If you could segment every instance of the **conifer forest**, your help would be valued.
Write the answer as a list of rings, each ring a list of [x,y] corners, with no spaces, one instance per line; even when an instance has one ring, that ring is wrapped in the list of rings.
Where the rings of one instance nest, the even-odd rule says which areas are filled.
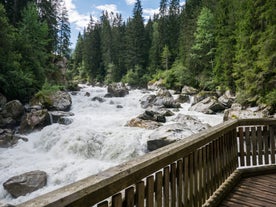
[[[131,17],[124,17],[120,14],[103,12],[99,19],[90,18],[90,22],[79,35],[75,48],[70,49],[70,26],[68,14],[63,0],[0,0],[0,93],[4,94],[8,99],[18,99],[23,102],[27,102],[34,94],[44,89],[57,87],[65,89],[70,87],[75,83],[101,83],[124,82],[134,87],[146,87],[148,83],[160,80],[166,88],[180,90],[185,85],[208,91],[219,90],[223,91],[230,90],[237,95],[237,101],[245,106],[268,105],[276,109],[276,0],[187,0],[182,7],[179,0],[161,0],[159,12],[146,21],[143,16],[143,6],[140,0],[136,0]],[[67,59],[66,81],[62,76],[55,63],[63,58]]]

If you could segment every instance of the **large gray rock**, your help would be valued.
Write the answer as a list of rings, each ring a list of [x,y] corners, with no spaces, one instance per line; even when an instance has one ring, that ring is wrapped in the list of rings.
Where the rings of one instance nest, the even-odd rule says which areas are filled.
[[[140,100],[141,107],[145,109],[153,106],[154,103],[156,98],[156,95],[152,94],[148,94],[150,95],[144,95]]]
[[[186,127],[188,126],[184,123],[176,123],[172,124],[161,126],[155,130],[152,134],[149,135],[149,139],[147,142],[147,149],[150,151],[157,149],[166,145],[172,143],[185,137],[187,137],[193,134],[193,132]]]
[[[126,126],[132,127],[136,127],[148,129],[155,129],[163,125],[159,122],[157,122],[149,120],[143,120],[139,118],[134,118],[132,119],[131,120],[127,122]]]
[[[144,120],[149,120],[159,122],[165,123],[166,121],[166,120],[165,116],[159,113],[154,111],[150,111],[146,110],[144,113],[139,115],[138,118]]]
[[[266,108],[261,109],[259,108],[254,108],[242,109],[242,107],[240,104],[234,103],[231,108],[224,111],[224,115],[223,120],[225,121],[234,119],[238,119],[255,118],[266,118],[270,117],[269,110]]]
[[[47,176],[46,172],[40,171],[36,170],[38,171],[33,171],[29,172],[16,176],[12,177],[5,182],[3,184],[5,190],[6,190],[15,198],[26,195],[27,194],[37,190],[45,186],[47,182]]]
[[[162,108],[179,108],[181,107],[180,103],[176,101],[168,90],[164,89],[159,89],[159,90],[156,95],[151,94],[143,96],[140,101],[142,109],[143,108],[155,107]]]
[[[226,91],[223,95],[218,98],[218,101],[227,108],[231,108],[231,107],[234,102],[236,98],[229,90],[227,91]]]
[[[194,95],[198,93],[198,90],[192,87],[186,86],[185,85],[182,89],[181,93],[187,95]]]
[[[46,126],[51,124],[50,116],[47,109],[43,109],[43,110],[34,111],[29,113],[26,113],[23,117],[20,126],[20,133],[29,133],[33,131],[34,130],[39,129],[37,130],[41,129]]]
[[[31,105],[42,105],[44,109],[45,108],[49,110],[56,111],[69,111],[72,104],[72,102],[71,97],[69,93],[64,91],[57,91],[49,94],[40,94],[35,96],[31,101]]]
[[[189,108],[189,111],[194,111],[201,112],[207,114],[213,114],[219,112],[220,112],[226,109],[226,107],[219,102],[218,101],[216,97],[208,97],[203,100],[197,103]]]
[[[215,98],[217,97],[217,93],[216,92],[208,91],[202,91],[198,93],[199,94],[194,95],[194,99],[192,104],[194,105],[194,104],[198,103],[203,100],[210,97],[211,98]]]
[[[201,119],[200,121],[196,116],[187,115],[183,114],[178,114],[172,121],[179,123],[185,123],[185,124],[193,133],[197,133],[201,131],[205,130],[211,127],[210,125],[206,123],[202,123]]]
[[[155,129],[155,131],[149,135],[149,139],[147,143],[147,149],[150,151],[154,150],[174,142],[187,137],[191,135],[207,129],[211,126],[210,125],[202,123],[199,119],[193,116],[186,115],[182,114],[178,114],[172,121],[177,122],[177,123],[160,126],[159,128]]]
[[[12,130],[8,129],[0,129],[0,148],[7,148],[12,146],[18,143],[18,140],[21,139],[24,141],[28,141],[28,139],[20,135],[16,134],[13,133]]]
[[[24,107],[19,100],[14,100],[12,101],[11,101],[5,104],[2,110],[1,115],[6,118],[6,117],[10,117],[15,120],[21,119],[20,118],[24,112]]]
[[[150,90],[154,90],[155,91],[161,88],[164,88],[163,80],[162,79],[158,79],[160,80],[153,82],[149,82],[147,86],[148,89]]]
[[[15,127],[19,122],[24,112],[24,107],[21,103],[21,102],[17,100],[14,100],[9,102],[4,105],[1,112],[0,113],[0,127],[2,128],[11,127]]]
[[[68,125],[72,123],[72,119],[68,118],[75,115],[73,114],[75,113],[70,112],[58,111],[51,111],[47,112],[49,113],[51,123],[58,123],[66,125]]]
[[[123,97],[129,94],[129,91],[125,85],[126,84],[119,82],[121,83],[115,83],[108,85],[107,89],[108,95],[109,93],[111,97]]]

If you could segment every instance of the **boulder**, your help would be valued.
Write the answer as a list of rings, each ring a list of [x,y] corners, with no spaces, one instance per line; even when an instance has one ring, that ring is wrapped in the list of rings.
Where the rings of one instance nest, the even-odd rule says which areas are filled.
[[[47,182],[47,176],[46,172],[40,171],[36,170],[38,171],[33,171],[29,172],[16,176],[12,177],[5,182],[3,184],[5,190],[6,190],[15,198],[26,195],[27,194],[37,190],[45,186]]]
[[[203,100],[197,103],[189,108],[189,111],[194,111],[201,112],[207,114],[213,114],[219,112],[220,112],[226,109],[226,107],[219,102],[218,101],[216,97],[208,97]]]
[[[73,120],[67,117],[74,116],[74,113],[70,112],[58,111],[51,111],[47,113],[49,113],[51,123],[58,123],[62,124],[67,125],[71,124],[73,121]]]
[[[5,104],[2,110],[1,115],[6,118],[6,117],[10,117],[15,120],[16,120],[20,119],[22,115],[24,112],[24,107],[19,100],[14,100],[12,101],[11,101]]]
[[[154,131],[154,132],[149,135],[149,139],[147,142],[147,149],[150,151],[157,149],[158,147],[162,147],[166,145],[164,144],[169,144],[181,139],[185,137],[187,137],[193,134],[194,133],[190,130],[189,129],[185,123],[176,123],[172,124],[161,126]]]
[[[194,95],[198,93],[198,90],[192,87],[186,86],[185,85],[182,89],[181,93],[187,95]]]
[[[148,95],[144,95],[140,100],[141,107],[145,109],[149,107],[152,107],[155,101],[156,97],[156,95],[150,94]]]
[[[69,93],[64,91],[57,91],[49,94],[39,94],[34,97],[31,101],[31,105],[42,105],[44,109],[45,108],[49,110],[60,111],[69,111],[72,104],[72,102],[71,97]]]
[[[149,151],[153,151],[159,148],[163,147],[172,143],[176,141],[175,140],[159,139],[155,140],[148,140],[147,143],[147,150]]]
[[[183,103],[189,103],[190,101],[190,96],[185,94],[179,94],[176,100],[176,102]]]
[[[71,125],[69,124],[73,123],[73,119],[66,117],[61,117],[58,121],[59,124],[66,125]]]
[[[20,133],[28,133],[36,129],[41,129],[46,126],[51,124],[50,116],[47,109],[42,109],[44,110],[33,111],[35,112],[26,113],[23,117],[20,126]]]
[[[200,131],[208,129],[210,126],[209,124],[205,124],[200,121],[197,117],[182,114],[178,114],[172,121],[176,122],[177,123],[165,125],[158,128],[152,133],[149,135],[149,139],[147,143],[147,148],[150,152],[151,151],[184,138],[196,133],[200,132]]]
[[[160,113],[154,111],[150,111],[146,110],[143,114],[140,114],[137,118],[144,120],[150,120],[152,121],[165,123],[166,121],[166,120],[165,116],[160,114]]]
[[[185,124],[193,133],[197,133],[201,131],[205,130],[211,127],[209,124],[203,123],[195,116],[188,115],[182,114],[178,114],[172,121],[179,123],[185,123]]]
[[[231,108],[224,111],[224,115],[223,120],[225,121],[233,119],[238,119],[255,118],[266,118],[270,117],[269,110],[266,108],[261,109],[259,108],[252,108],[242,109],[242,107],[241,105],[236,103],[237,104],[233,104]]]
[[[154,91],[164,87],[163,81],[164,80],[160,79],[157,81],[153,82],[149,82],[147,86],[148,89],[150,90],[154,90]]]
[[[124,107],[121,105],[116,105],[116,108],[120,109]]]
[[[106,100],[104,98],[96,96],[97,97],[93,97],[92,100],[93,101],[97,101],[101,103],[102,103]]]
[[[21,103],[21,102],[17,100],[14,100],[9,102],[4,105],[1,112],[0,113],[0,127],[3,128],[7,128],[5,127],[11,128],[16,126],[19,122],[24,112],[24,107]]]
[[[126,84],[119,82],[121,83],[115,83],[108,85],[107,90],[108,94],[109,94],[113,97],[123,97],[127,95],[128,93],[129,95],[129,91],[125,85]]]
[[[88,92],[86,92],[84,96],[90,97],[90,93]]]
[[[231,108],[231,107],[234,102],[236,98],[231,92],[232,91],[227,90],[229,91],[226,91],[223,95],[218,98],[218,101],[227,108]]]
[[[193,102],[192,104],[194,105],[194,104],[198,103],[203,100],[209,97],[212,98],[217,97],[217,93],[216,92],[208,91],[202,91],[198,93],[199,94],[194,95]]]
[[[28,141],[28,139],[27,138],[20,135],[15,134],[9,129],[0,129],[0,148],[7,148],[12,146],[18,143],[18,140],[21,139],[24,141]]]
[[[163,125],[159,122],[157,122],[149,120],[143,120],[139,118],[134,118],[132,119],[131,120],[127,122],[126,126],[132,127],[136,127],[148,129],[155,129]]]

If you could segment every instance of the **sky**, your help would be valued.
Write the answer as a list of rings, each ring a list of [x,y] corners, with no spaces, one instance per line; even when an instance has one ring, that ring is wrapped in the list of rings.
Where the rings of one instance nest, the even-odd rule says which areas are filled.
[[[83,31],[84,27],[86,27],[89,21],[91,14],[94,19],[99,19],[103,11],[118,13],[122,14],[123,19],[125,20],[129,17],[131,17],[136,0],[64,0],[66,6],[68,11],[71,28],[71,36],[72,48],[74,48],[77,40],[78,33]],[[145,20],[149,19],[150,16],[153,16],[154,13],[158,13],[159,10],[160,0],[141,0],[143,11],[143,15]]]

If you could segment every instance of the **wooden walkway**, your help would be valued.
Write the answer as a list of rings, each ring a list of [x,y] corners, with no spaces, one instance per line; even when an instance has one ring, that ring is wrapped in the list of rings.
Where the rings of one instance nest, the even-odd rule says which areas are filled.
[[[255,176],[253,177],[243,178],[238,184],[219,206],[222,207],[233,207],[237,206],[242,207],[276,207],[276,173],[272,173],[274,174],[270,174]]]

